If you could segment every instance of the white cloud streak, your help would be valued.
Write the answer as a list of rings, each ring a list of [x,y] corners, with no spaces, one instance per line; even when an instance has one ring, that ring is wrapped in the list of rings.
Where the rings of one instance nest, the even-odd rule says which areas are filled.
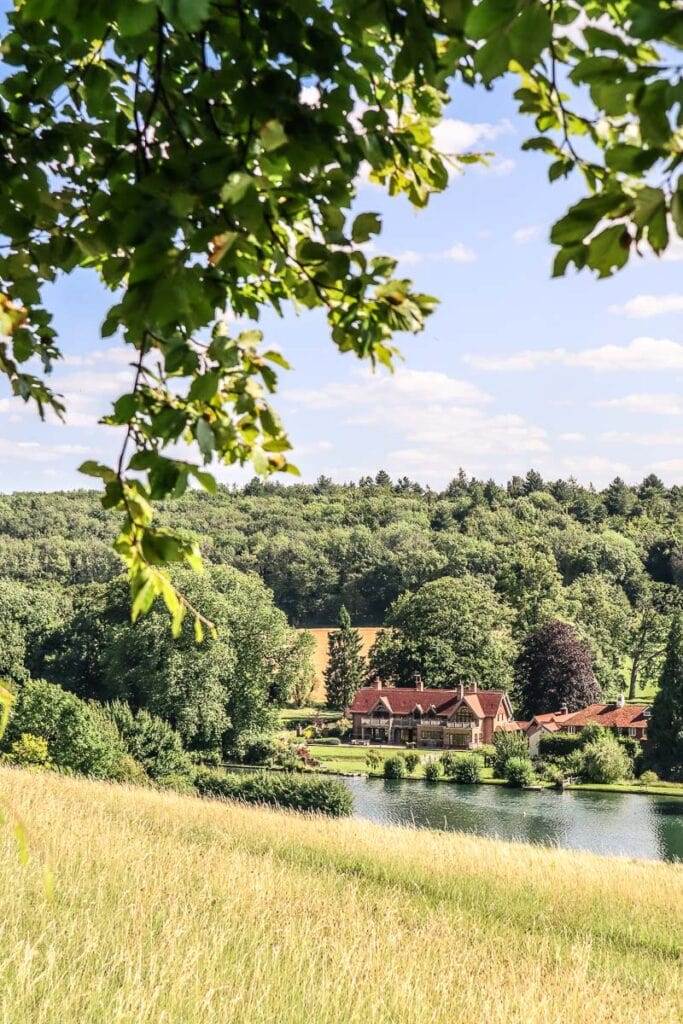
[[[613,314],[626,316],[633,319],[654,317],[659,315],[674,314],[683,312],[683,294],[673,294],[657,295],[639,294],[622,305],[612,305],[608,307],[608,311]]]
[[[630,412],[662,416],[676,416],[683,415],[683,400],[679,395],[673,394],[643,393],[634,393],[620,397],[595,401],[593,405],[598,408],[622,409]]]
[[[608,345],[572,352],[564,348],[541,350],[523,350],[508,356],[498,355],[489,356],[470,354],[464,356],[464,361],[474,368],[497,372],[528,372],[551,366],[584,368],[598,372],[683,370],[683,345],[670,339],[658,339],[650,337],[637,337],[626,346]]]

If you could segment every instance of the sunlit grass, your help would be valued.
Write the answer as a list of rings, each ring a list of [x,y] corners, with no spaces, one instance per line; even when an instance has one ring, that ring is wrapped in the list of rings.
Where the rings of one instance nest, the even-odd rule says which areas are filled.
[[[683,996],[683,868],[503,843],[468,836],[385,828],[361,821],[330,821],[72,779],[1,770],[0,788],[28,826],[32,860],[22,867],[7,829],[0,833],[2,910],[0,917],[0,1023],[11,1024],[339,1024],[580,1024],[678,1024]],[[40,865],[47,859],[54,869],[55,898],[45,897]]]

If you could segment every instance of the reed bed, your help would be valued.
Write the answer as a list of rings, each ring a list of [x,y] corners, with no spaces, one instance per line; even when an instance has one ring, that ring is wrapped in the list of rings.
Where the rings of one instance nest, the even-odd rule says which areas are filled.
[[[683,997],[683,868],[408,829],[390,829],[355,820],[337,821],[56,776],[1,769],[0,793],[27,826],[31,860],[22,865],[9,826],[0,828],[0,1024],[402,1024],[596,1024],[680,1024]],[[45,893],[42,866],[49,862],[54,873],[54,897]]]

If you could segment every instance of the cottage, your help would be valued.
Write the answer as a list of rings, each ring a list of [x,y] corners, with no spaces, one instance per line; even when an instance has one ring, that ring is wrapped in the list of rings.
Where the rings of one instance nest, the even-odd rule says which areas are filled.
[[[647,737],[647,726],[650,715],[650,707],[646,705],[626,705],[621,694],[615,702],[606,704],[593,704],[575,712],[569,712],[565,706],[560,711],[534,716],[528,726],[526,731],[531,757],[538,757],[540,740],[543,736],[558,732],[573,734],[579,733],[586,725],[595,724],[611,730],[618,735],[626,736],[644,742]]]
[[[353,737],[357,740],[400,745],[409,743],[424,747],[467,750],[491,743],[496,729],[513,721],[513,713],[507,694],[503,691],[479,690],[476,684],[466,690],[462,684],[454,689],[425,689],[421,680],[412,688],[383,687],[379,684],[358,690],[348,712],[353,722]]]

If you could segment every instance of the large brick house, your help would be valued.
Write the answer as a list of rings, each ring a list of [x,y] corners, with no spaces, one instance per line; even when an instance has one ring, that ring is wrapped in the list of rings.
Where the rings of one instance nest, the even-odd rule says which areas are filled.
[[[503,691],[478,689],[476,684],[467,690],[461,685],[454,689],[426,689],[419,680],[414,688],[383,687],[379,684],[358,690],[348,712],[353,722],[353,736],[354,740],[398,745],[412,743],[419,747],[454,749],[472,749],[492,742],[494,731],[513,721],[513,713],[507,694]]]
[[[526,732],[531,755],[537,757],[541,736],[559,732],[578,734],[586,725],[595,724],[611,730],[616,734],[626,736],[644,742],[647,737],[647,727],[650,715],[650,708],[646,705],[626,704],[622,695],[615,702],[607,704],[593,704],[575,712],[569,712],[564,708],[557,712],[534,716],[527,727]]]

